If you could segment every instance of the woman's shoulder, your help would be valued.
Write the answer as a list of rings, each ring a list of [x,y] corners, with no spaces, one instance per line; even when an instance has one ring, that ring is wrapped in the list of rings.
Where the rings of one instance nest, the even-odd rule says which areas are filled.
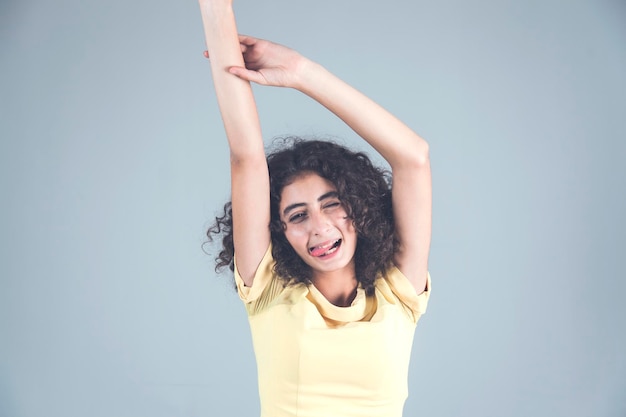
[[[424,291],[418,294],[414,287],[405,275],[394,265],[393,265],[377,278],[375,286],[378,292],[389,302],[395,304],[397,300],[406,308],[416,322],[426,309],[430,295],[430,275],[428,275],[427,285]]]
[[[307,286],[294,280],[286,279],[278,274],[275,269],[276,262],[272,254],[272,244],[270,244],[265,253],[255,273],[253,282],[250,287],[246,286],[238,272],[236,266],[236,254],[235,257],[235,280],[239,296],[246,306],[249,315],[256,314],[272,305],[278,300],[282,299],[287,300],[294,298],[300,298],[302,293],[306,291]]]

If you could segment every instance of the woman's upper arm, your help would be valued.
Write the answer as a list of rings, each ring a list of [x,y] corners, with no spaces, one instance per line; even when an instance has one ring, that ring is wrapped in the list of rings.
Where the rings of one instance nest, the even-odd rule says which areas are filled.
[[[415,153],[407,152],[407,162],[391,168],[393,172],[392,193],[392,199],[396,236],[398,244],[397,250],[394,256],[394,261],[399,270],[408,278],[419,295],[426,288],[428,273],[428,259],[430,246],[432,223],[432,192],[430,162],[428,154],[428,147],[420,138],[421,143]]]
[[[255,272],[270,244],[269,224],[270,220],[269,193],[269,177],[265,158],[263,154],[260,158],[237,162],[231,162],[231,180],[233,223],[233,236],[238,272],[246,286],[251,286]]]

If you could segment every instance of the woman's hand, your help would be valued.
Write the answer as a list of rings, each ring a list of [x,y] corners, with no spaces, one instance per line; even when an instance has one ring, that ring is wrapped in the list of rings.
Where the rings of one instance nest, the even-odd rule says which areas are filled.
[[[245,68],[234,66],[229,68],[229,72],[237,76],[242,79],[263,85],[285,87],[297,87],[299,74],[307,60],[297,52],[284,46],[265,40],[243,35],[239,35],[239,40],[241,49],[245,64]],[[205,55],[208,59],[208,54],[205,50]]]

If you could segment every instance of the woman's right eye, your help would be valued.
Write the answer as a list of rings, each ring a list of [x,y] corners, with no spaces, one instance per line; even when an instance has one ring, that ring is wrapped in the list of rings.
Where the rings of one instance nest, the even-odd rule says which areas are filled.
[[[289,217],[289,222],[293,223],[297,223],[303,221],[306,216],[306,213],[304,212],[298,212]]]

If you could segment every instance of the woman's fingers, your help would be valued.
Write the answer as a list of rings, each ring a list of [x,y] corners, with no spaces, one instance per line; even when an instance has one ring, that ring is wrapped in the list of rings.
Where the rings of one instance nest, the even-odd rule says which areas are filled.
[[[263,85],[268,85],[268,83],[264,76],[258,71],[251,70],[241,67],[234,66],[229,68],[229,72],[234,75],[244,80],[252,82]]]
[[[256,43],[258,39],[247,35],[241,35],[240,33],[239,37],[239,41],[241,45],[242,44],[249,46],[252,46]]]

